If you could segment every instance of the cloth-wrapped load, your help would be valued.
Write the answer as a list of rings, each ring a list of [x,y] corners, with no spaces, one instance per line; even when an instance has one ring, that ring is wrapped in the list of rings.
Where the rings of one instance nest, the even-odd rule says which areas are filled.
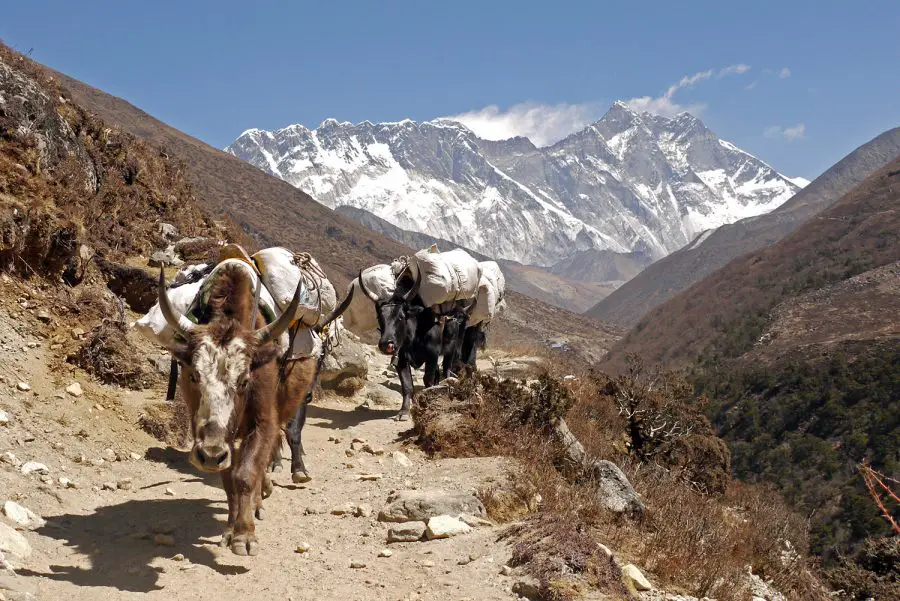
[[[259,251],[252,256],[262,279],[265,288],[269,291],[280,311],[285,310],[290,303],[299,282],[303,280],[307,294],[302,300],[295,316],[308,326],[318,325],[337,306],[336,291],[315,259],[306,253],[296,254],[284,247],[271,247]]]
[[[479,263],[482,273],[479,283],[476,303],[469,317],[468,325],[489,324],[499,313],[505,309],[505,278],[498,264],[494,261],[484,261]]]
[[[418,251],[412,258],[396,260],[391,266],[395,277],[410,277],[416,282],[421,272],[421,280],[418,291],[418,296],[426,307],[434,307],[442,304],[473,298],[477,295],[481,274],[481,268],[477,260],[464,250],[458,249],[446,252],[439,252],[433,244],[430,248]]]
[[[173,285],[166,292],[173,308],[195,323],[205,323],[207,318],[209,293],[221,270],[230,265],[246,270],[252,283],[254,296],[261,281],[253,265],[244,258],[228,258],[219,262],[205,274],[194,267],[186,267],[175,276]],[[136,330],[150,340],[168,348],[174,345],[174,332],[163,315],[157,302],[150,310],[132,325]],[[304,327],[299,329],[291,348],[290,358],[316,356],[321,350],[321,340],[311,327]],[[259,309],[268,324],[272,322],[281,314],[282,309],[266,286],[262,285],[259,291]],[[310,291],[304,283],[301,287],[300,307],[318,306],[318,301],[313,301]],[[275,342],[283,353],[288,349],[289,339],[288,333],[284,333]],[[307,325],[315,324],[319,318],[317,314],[314,322],[310,316]],[[303,315],[298,309],[298,317]]]
[[[348,294],[352,294],[352,298],[348,307],[342,316],[343,327],[357,335],[363,335],[376,329],[378,325],[375,304],[360,287],[358,279],[354,279],[348,288]],[[395,279],[390,265],[378,264],[365,269],[360,273],[367,291],[380,300],[388,300],[393,295],[395,288]]]

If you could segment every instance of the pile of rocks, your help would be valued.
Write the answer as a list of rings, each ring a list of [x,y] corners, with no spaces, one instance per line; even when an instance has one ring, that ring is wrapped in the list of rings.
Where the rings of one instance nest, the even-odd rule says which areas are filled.
[[[448,538],[469,533],[473,528],[493,525],[485,519],[486,511],[480,500],[472,492],[451,492],[434,489],[427,490],[405,490],[392,493],[387,499],[387,503],[378,516],[379,521],[392,524],[387,530],[387,543],[412,542]]]

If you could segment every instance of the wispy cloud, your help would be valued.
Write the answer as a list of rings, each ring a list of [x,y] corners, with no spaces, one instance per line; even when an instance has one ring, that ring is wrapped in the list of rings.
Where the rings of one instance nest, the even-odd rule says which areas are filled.
[[[631,99],[625,102],[631,107],[636,110],[649,112],[665,116],[672,116],[685,111],[695,114],[701,113],[707,106],[702,103],[696,103],[685,105],[679,103],[673,98],[680,90],[692,87],[698,83],[713,78],[720,78],[730,75],[738,75],[747,73],[750,69],[749,65],[741,63],[725,67],[717,70],[713,69],[692,74],[684,77],[676,83],[669,86],[664,94],[658,97],[645,96]]]
[[[480,137],[489,140],[502,140],[517,136],[527,137],[538,146],[545,146],[555,142],[599,119],[604,114],[604,106],[599,103],[572,104],[562,103],[552,105],[533,103],[519,103],[504,110],[494,104],[483,108],[443,118],[462,123]]]
[[[514,105],[504,109],[495,105],[441,118],[462,123],[484,140],[502,140],[517,136],[527,137],[538,146],[550,145],[596,121],[603,116],[606,106],[600,103],[585,103],[579,104],[561,103],[552,105],[527,102]],[[627,100],[626,104],[635,110],[670,116],[686,111],[698,116],[707,106],[702,103],[681,104],[674,99],[680,90],[692,87],[703,81],[747,73],[750,69],[749,65],[741,63],[718,69],[712,69],[688,75],[668,87],[663,95],[658,97],[648,96]]]
[[[754,81],[744,87],[745,90],[748,91],[752,90],[756,88],[758,84],[758,81]]]
[[[783,127],[776,125],[766,127],[763,133],[765,137],[775,139],[783,139],[789,142],[805,138],[805,123],[799,123],[795,125],[787,127]]]
[[[789,78],[791,75],[791,70],[787,67],[782,67],[778,72],[778,74],[779,78],[784,79]]]

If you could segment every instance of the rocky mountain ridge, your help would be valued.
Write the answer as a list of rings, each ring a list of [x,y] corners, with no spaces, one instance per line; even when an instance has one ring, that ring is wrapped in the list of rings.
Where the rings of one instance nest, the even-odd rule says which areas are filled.
[[[626,327],[632,327],[648,312],[739,257],[776,243],[807,221],[836,202],[855,186],[900,155],[900,128],[894,128],[856,148],[777,209],[767,214],[748,218],[703,233],[686,246],[658,261],[620,287],[586,313],[598,319],[613,322]],[[570,272],[568,277],[578,277]]]
[[[485,141],[461,124],[448,120],[353,124],[329,119],[313,130],[297,124],[276,131],[246,130],[226,151],[300,188],[328,207],[349,206],[367,211],[399,227],[444,239],[496,258],[549,267],[584,251],[605,250],[656,260],[687,244],[701,231],[775,209],[801,188],[763,162],[717,136],[687,112],[671,118],[636,112],[619,101],[597,122],[549,147],[539,148],[523,137],[502,141]]]

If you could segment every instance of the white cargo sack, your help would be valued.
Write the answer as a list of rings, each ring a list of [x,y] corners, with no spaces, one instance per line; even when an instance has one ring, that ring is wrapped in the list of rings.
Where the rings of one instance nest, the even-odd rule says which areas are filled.
[[[442,303],[475,298],[481,276],[481,268],[478,262],[464,250],[458,249],[442,253],[434,245],[428,249],[420,250],[405,263],[414,282],[422,273],[418,295],[426,307],[433,307]],[[402,273],[403,261],[394,262],[395,275]]]
[[[165,319],[157,302],[149,311],[132,325],[137,331],[151,341],[170,349],[174,342],[174,332]],[[182,314],[186,314],[191,304],[198,293],[205,278],[195,282],[168,289],[167,295],[173,308]]]
[[[489,324],[505,307],[505,279],[498,264],[493,261],[478,262],[482,269],[482,274],[479,284],[476,304],[468,321],[468,325]]]
[[[302,320],[307,326],[314,326],[324,321],[325,317],[333,311],[337,304],[336,293],[333,285],[328,279],[315,259],[306,253],[295,253],[283,247],[271,247],[259,251],[251,256],[260,272],[263,283],[274,299],[279,311],[283,311],[290,303],[299,282],[303,280],[308,291],[306,298],[297,309],[296,318]]]
[[[253,268],[241,259],[228,259],[221,262],[206,276],[195,282],[168,289],[167,295],[174,309],[187,316],[201,299],[197,298],[201,293],[207,280],[216,278],[219,271],[227,265],[237,265],[249,273],[255,289],[259,284],[259,280]],[[174,332],[163,316],[158,303],[156,303],[149,312],[134,323],[133,327],[150,340],[167,348],[171,348],[174,343]],[[310,328],[300,328],[291,349],[291,357],[296,358],[314,356],[322,349],[319,337]],[[264,285],[260,291],[260,308],[276,318],[282,313]],[[284,333],[275,341],[281,352],[285,352],[289,341],[288,334]],[[190,267],[177,274],[175,280],[183,279]]]
[[[376,329],[378,325],[375,304],[359,287],[358,279],[354,279],[348,287],[348,294],[352,293],[352,299],[342,317],[343,327],[359,336]],[[362,277],[368,291],[381,300],[387,300],[393,295],[395,288],[395,279],[390,266],[385,264],[380,264],[368,268],[362,271]]]

